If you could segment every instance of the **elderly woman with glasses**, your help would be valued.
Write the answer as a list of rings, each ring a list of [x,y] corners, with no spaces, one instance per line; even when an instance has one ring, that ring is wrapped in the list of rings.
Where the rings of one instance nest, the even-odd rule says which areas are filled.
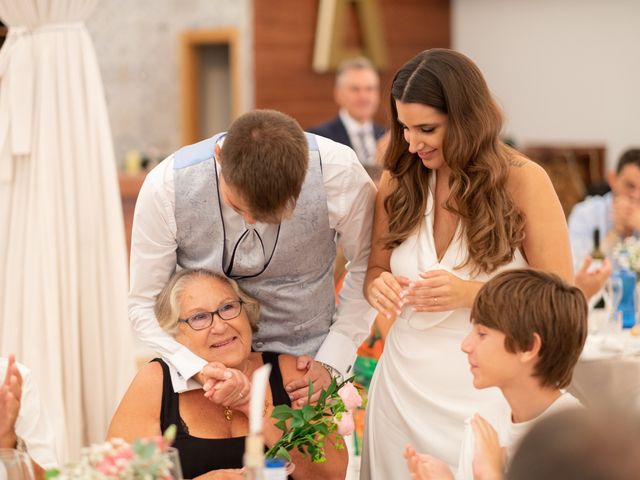
[[[111,422],[107,437],[120,437],[130,442],[139,437],[159,435],[172,423],[178,427],[174,445],[179,451],[185,478],[209,479],[242,479],[242,461],[245,437],[248,433],[248,401],[238,405],[238,396],[248,398],[253,372],[267,362],[272,366],[264,412],[264,439],[268,447],[276,443],[282,432],[274,426],[275,420],[269,418],[274,405],[290,404],[289,396],[283,385],[303,377],[296,367],[296,357],[288,355],[251,351],[252,334],[257,328],[259,304],[239,289],[235,282],[206,270],[181,270],[174,275],[156,299],[155,312],[160,325],[179,342],[221,369],[221,380],[205,386],[207,398],[202,387],[179,393],[174,390],[171,379],[178,373],[161,359],[155,359],[141,368],[122,400]],[[292,478],[344,478],[347,465],[346,451],[335,449],[329,438],[326,445],[327,462],[315,464],[298,452],[291,452],[296,467]],[[229,382],[234,388],[225,388]]]

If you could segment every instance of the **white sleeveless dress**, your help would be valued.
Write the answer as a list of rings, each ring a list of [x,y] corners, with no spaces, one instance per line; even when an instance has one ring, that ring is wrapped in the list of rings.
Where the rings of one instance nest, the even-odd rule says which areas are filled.
[[[382,356],[376,368],[369,391],[360,479],[391,479],[410,478],[403,454],[406,444],[411,444],[418,452],[430,454],[448,463],[455,473],[463,437],[464,420],[486,404],[490,404],[502,395],[497,388],[478,390],[474,388],[466,355],[460,349],[462,340],[470,330],[470,308],[436,313],[413,313],[406,306],[389,331]],[[453,272],[460,278],[485,281],[503,270],[528,267],[521,253],[517,249],[512,262],[489,274],[472,275],[469,266],[454,270],[467,256],[466,238],[459,226],[442,260],[438,262],[433,236],[433,198],[430,192],[424,218],[421,227],[393,251],[391,258],[391,272],[417,280],[420,272],[441,269]],[[434,191],[435,175],[430,176],[430,191]]]

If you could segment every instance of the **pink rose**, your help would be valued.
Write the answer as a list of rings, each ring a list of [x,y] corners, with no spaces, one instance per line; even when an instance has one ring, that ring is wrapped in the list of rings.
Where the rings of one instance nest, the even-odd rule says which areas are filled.
[[[338,391],[338,393],[344,404],[346,409],[350,411],[362,405],[362,399],[358,392],[353,383],[349,382],[342,386]]]
[[[334,421],[337,425],[337,430],[338,434],[342,436],[349,435],[354,431],[355,427],[353,415],[350,411],[340,413],[334,417]]]

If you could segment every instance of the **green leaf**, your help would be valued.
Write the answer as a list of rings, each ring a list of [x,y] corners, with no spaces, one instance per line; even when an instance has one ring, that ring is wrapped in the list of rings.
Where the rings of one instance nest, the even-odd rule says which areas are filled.
[[[294,418],[291,423],[291,429],[301,428],[305,423],[304,419],[300,416],[301,417],[294,417]]]
[[[316,430],[325,436],[328,435],[329,431],[329,429],[326,424],[322,423],[318,423],[316,427]]]
[[[308,396],[307,400],[309,405],[311,403],[311,399],[313,392],[313,382],[309,380]]]
[[[138,456],[144,459],[150,458],[154,453],[156,449],[156,445],[154,442],[140,439],[136,440],[132,446],[133,451],[138,454]]]
[[[177,427],[175,424],[171,424],[165,431],[163,435],[165,442],[169,445],[173,444],[174,441],[176,436],[177,431]]]
[[[287,420],[293,416],[296,410],[292,409],[289,405],[279,405],[275,406],[272,412],[271,417],[276,419],[283,420]]]
[[[312,406],[308,404],[301,409],[302,415],[304,420],[309,421],[313,419],[316,415],[316,409]]]
[[[277,452],[276,454],[276,458],[282,458],[288,460],[286,461],[291,461],[291,457],[289,453],[285,448],[281,447],[280,447]]]

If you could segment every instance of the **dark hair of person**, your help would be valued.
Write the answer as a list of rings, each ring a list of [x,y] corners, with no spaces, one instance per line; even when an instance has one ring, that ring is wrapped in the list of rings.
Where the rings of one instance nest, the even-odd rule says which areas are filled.
[[[640,169],[640,149],[632,148],[634,149],[629,149],[624,152],[621,156],[617,164],[616,173],[620,173],[625,166],[630,165],[634,165]]]
[[[270,223],[279,223],[282,217],[289,215],[294,209],[307,173],[309,157],[307,140],[301,127],[294,119],[283,113],[272,110],[256,110],[244,114],[234,121],[225,136],[220,155],[221,173],[225,181],[240,194],[248,205],[255,220]]]
[[[393,80],[390,97],[391,123],[390,143],[384,158],[384,168],[390,172],[393,191],[384,201],[389,220],[389,234],[383,239],[385,248],[392,249],[404,241],[423,221],[428,192],[428,179],[432,172],[423,166],[418,155],[409,153],[402,126],[398,122],[396,102],[419,103],[433,108],[446,115],[448,119],[443,143],[443,156],[451,172],[449,183],[451,193],[444,207],[460,218],[467,239],[469,255],[461,266],[471,263],[475,271],[490,272],[511,261],[515,250],[520,247],[524,237],[524,217],[507,193],[506,183],[511,161],[520,155],[501,141],[500,136],[503,121],[501,112],[493,98],[479,69],[469,58],[457,52],[446,49],[430,49],[420,53],[399,69]]]
[[[472,322],[500,331],[505,334],[505,349],[512,353],[530,350],[534,345],[534,333],[540,337],[541,344],[538,361],[533,370],[542,387],[561,388],[567,387],[571,380],[573,371],[584,345],[588,331],[587,322],[588,307],[583,293],[578,288],[568,284],[555,274],[532,269],[516,269],[500,273],[483,285],[474,302],[471,313]]]

